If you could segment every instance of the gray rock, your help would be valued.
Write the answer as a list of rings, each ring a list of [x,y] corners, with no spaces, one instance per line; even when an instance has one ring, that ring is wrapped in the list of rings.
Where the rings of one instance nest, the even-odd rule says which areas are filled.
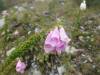
[[[12,48],[9,50],[8,50],[6,55],[8,56],[17,48],[14,47]]]
[[[5,19],[0,19],[0,28],[2,28],[3,27],[5,23]]]

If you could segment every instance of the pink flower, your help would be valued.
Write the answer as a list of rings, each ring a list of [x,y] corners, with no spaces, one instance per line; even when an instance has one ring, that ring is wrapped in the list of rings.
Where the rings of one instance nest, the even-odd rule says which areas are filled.
[[[23,62],[20,61],[22,60],[18,60],[16,67],[16,71],[20,73],[24,73],[25,67],[26,69],[26,64]]]
[[[58,27],[56,27],[53,31],[49,31],[51,32],[47,35],[46,41],[45,39],[44,49],[46,53],[59,53],[64,52],[66,45],[69,45],[67,44],[71,41],[70,40],[66,34],[64,29],[62,26],[59,30]]]
[[[56,51],[56,46],[59,41],[59,32],[58,28],[56,28],[52,31],[50,31],[50,32],[47,36],[46,41],[45,39],[44,49],[46,53],[51,53],[56,52],[55,49]]]
[[[60,37],[58,27],[56,27],[52,33],[51,37],[51,41],[54,46],[56,47],[57,45],[58,42],[59,44]]]
[[[66,36],[66,33],[63,27],[60,27],[59,32],[60,30],[60,37],[62,38],[60,38],[64,43],[65,41],[67,45],[71,40],[68,36],[67,34]]]
[[[57,43],[56,50],[57,53],[61,54],[61,52],[64,52],[66,44],[66,43],[60,40],[59,39],[59,43]]]
[[[52,51],[53,49],[54,51],[54,47],[50,41],[51,41],[51,36],[52,32],[51,30],[47,36],[46,41],[45,39],[44,49],[46,53],[48,53]]]

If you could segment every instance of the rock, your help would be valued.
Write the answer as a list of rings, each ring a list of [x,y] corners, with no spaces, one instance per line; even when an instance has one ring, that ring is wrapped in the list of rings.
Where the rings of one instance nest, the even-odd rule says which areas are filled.
[[[1,63],[4,63],[4,60],[2,58]]]
[[[84,61],[83,62],[83,63],[87,63],[89,61],[86,60]]]
[[[28,35],[31,34],[32,31],[28,31]]]
[[[19,35],[19,31],[17,30],[15,30],[13,34],[14,36],[18,36]]]
[[[39,27],[38,27],[36,27],[34,31],[36,33],[42,32],[41,31]]]
[[[94,22],[91,20],[89,20],[85,22],[85,25],[90,25]]]
[[[67,46],[65,50],[66,53],[69,54],[76,55],[80,52],[83,52],[85,50],[81,49],[77,49],[74,47]]]
[[[96,65],[91,66],[93,67],[94,70],[96,67]]]
[[[6,10],[2,11],[3,18],[4,17],[9,15],[9,14],[7,10]]]
[[[2,28],[3,27],[5,23],[5,19],[3,18],[1,19],[0,20],[0,28]]]
[[[33,75],[41,75],[41,72],[38,70],[34,70]]]
[[[98,30],[100,30],[100,25],[95,28]]]
[[[84,37],[83,36],[79,36],[79,40],[83,42],[84,42]]]
[[[33,6],[30,7],[31,11],[32,10],[36,8]]]
[[[1,34],[1,36],[5,35],[5,34],[4,30]]]
[[[14,47],[12,48],[9,50],[8,50],[6,55],[8,56],[17,48]]]
[[[58,70],[59,75],[64,75],[62,74],[66,71],[65,70],[64,66],[61,66],[57,68]]]
[[[19,13],[20,12],[26,11],[25,10],[25,8],[21,6],[18,8]]]
[[[16,6],[13,7],[16,9],[18,9],[20,7],[16,5]]]
[[[89,55],[87,57],[89,62],[91,62],[92,64],[93,61]]]

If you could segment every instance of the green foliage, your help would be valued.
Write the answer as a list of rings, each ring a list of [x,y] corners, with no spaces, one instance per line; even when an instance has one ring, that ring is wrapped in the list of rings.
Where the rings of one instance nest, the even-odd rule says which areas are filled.
[[[17,57],[21,57],[24,53],[25,51],[29,50],[29,48],[33,46],[35,51],[35,48],[37,48],[37,42],[38,42],[42,39],[44,34],[42,32],[41,35],[34,35],[29,38],[29,39],[24,42],[20,44],[19,45],[16,49],[16,50],[12,52],[12,54],[8,57],[6,58],[5,63],[2,64],[0,69],[0,73],[2,73],[0,75],[3,75],[7,74],[9,69],[11,69],[9,67],[10,63],[11,65],[13,60],[14,61]],[[11,66],[10,65],[10,67],[11,67]]]

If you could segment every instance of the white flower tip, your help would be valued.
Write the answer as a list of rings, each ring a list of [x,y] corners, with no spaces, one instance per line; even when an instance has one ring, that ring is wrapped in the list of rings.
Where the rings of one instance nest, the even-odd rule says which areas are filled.
[[[80,5],[80,10],[86,10],[86,1],[84,0],[83,1]]]

